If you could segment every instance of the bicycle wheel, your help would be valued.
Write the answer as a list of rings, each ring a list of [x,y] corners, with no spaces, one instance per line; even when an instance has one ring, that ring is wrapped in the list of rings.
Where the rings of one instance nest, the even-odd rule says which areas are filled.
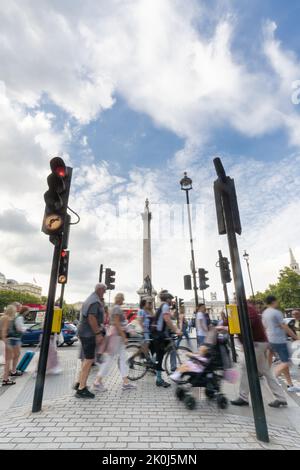
[[[189,352],[193,352],[188,348],[183,346],[179,346],[177,349],[173,347],[169,347],[165,355],[164,364],[164,368],[167,374],[168,375],[169,375],[177,368],[185,362],[187,361],[187,358],[186,353]]]
[[[145,355],[140,349],[140,344],[128,344],[126,347],[127,358],[128,370],[128,379],[132,381],[138,380],[146,374],[148,369]]]

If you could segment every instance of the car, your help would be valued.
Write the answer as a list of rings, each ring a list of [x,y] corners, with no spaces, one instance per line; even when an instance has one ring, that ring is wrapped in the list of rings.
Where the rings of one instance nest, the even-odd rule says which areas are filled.
[[[25,330],[22,336],[21,340],[23,345],[35,345],[39,344],[41,335],[43,331],[42,324],[40,323],[36,323]],[[68,322],[64,322],[62,330],[64,341],[61,345],[66,344],[70,346],[75,343],[78,339],[77,334],[77,328],[72,324]]]

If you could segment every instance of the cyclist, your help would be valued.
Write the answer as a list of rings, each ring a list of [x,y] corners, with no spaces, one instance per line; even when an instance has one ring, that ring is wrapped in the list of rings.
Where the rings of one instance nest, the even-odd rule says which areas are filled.
[[[182,333],[172,321],[170,309],[174,296],[166,290],[160,291],[159,297],[161,301],[161,305],[157,310],[155,318],[155,322],[153,323],[152,328],[153,347],[156,354],[156,385],[162,387],[167,388],[171,384],[163,380],[162,375],[163,368],[162,367],[162,363],[165,351],[166,344],[166,340],[170,340],[170,332],[173,332],[177,335],[181,335]],[[175,367],[176,370],[176,364]]]

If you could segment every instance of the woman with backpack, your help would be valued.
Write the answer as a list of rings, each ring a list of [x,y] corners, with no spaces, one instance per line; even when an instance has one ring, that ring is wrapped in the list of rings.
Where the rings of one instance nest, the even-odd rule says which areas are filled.
[[[5,361],[3,378],[2,382],[2,386],[14,385],[17,382],[15,382],[9,378],[10,376],[14,377],[22,375],[22,372],[16,371],[16,366],[19,356],[20,352],[21,338],[23,330],[18,321],[17,309],[15,305],[8,305],[1,319],[1,337],[5,344]]]

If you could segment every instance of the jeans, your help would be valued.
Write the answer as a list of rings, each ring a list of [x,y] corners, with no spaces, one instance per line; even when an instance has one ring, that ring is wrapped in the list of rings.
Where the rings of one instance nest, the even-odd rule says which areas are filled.
[[[184,337],[185,337],[189,345],[190,345],[190,339],[187,328],[184,328],[182,332],[183,334],[183,335],[178,337],[176,344],[176,347],[177,349],[180,344],[183,338]]]
[[[205,340],[205,336],[198,336],[197,334],[197,346],[199,347],[203,344]]]

